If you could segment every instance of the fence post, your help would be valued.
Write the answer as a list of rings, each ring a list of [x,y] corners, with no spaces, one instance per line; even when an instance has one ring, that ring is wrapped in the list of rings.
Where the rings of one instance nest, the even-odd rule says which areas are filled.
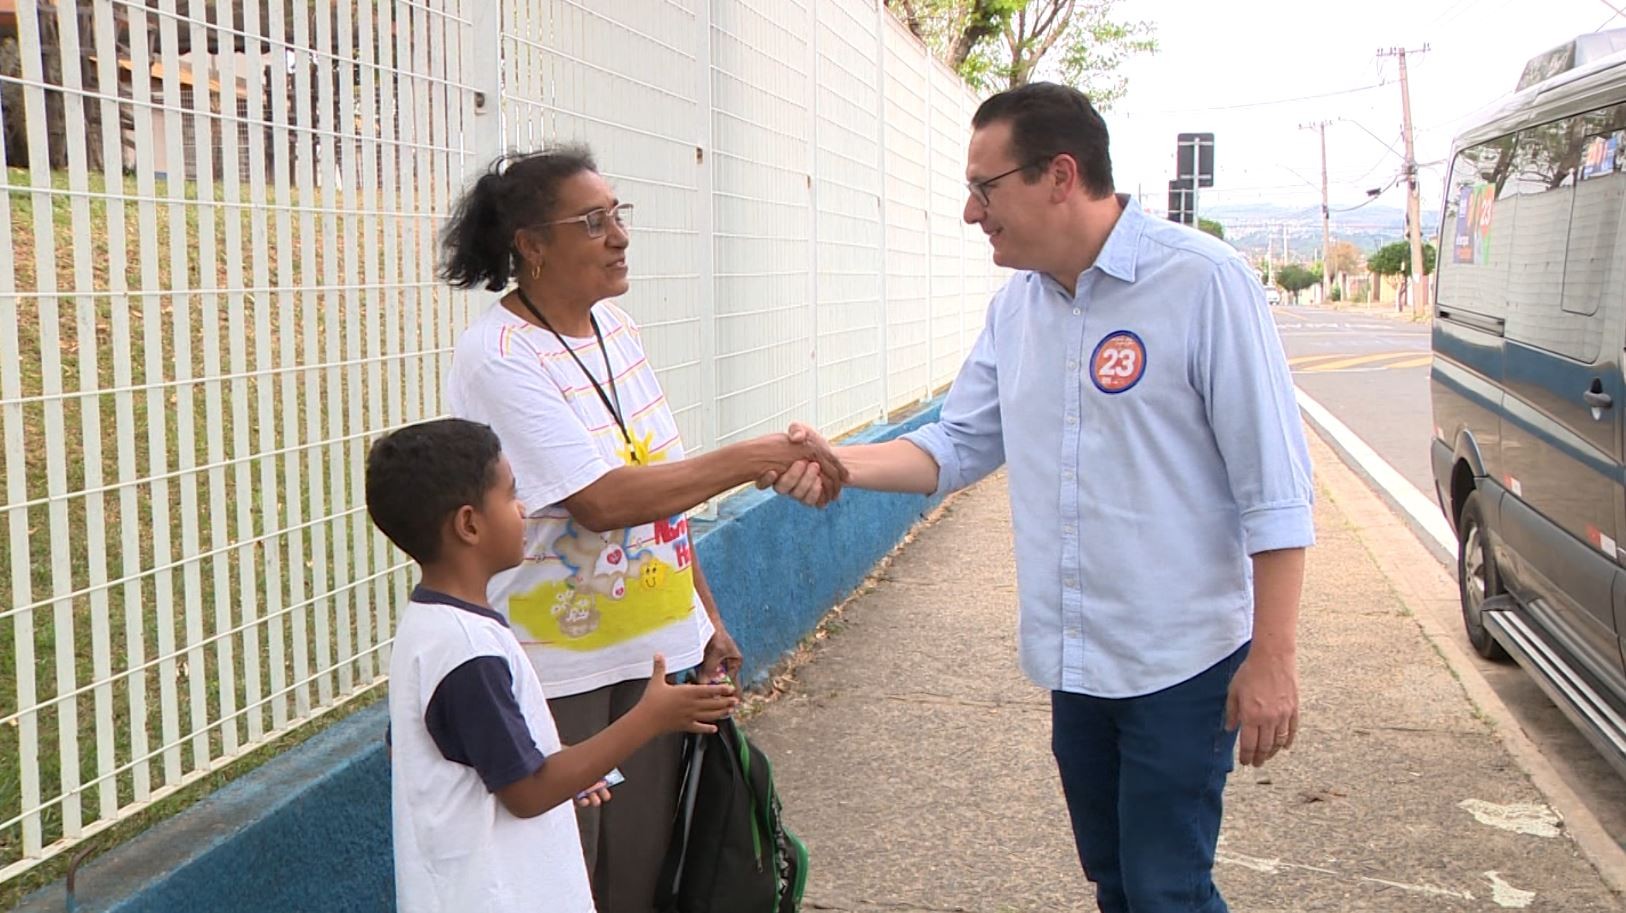
[[[699,450],[709,451],[717,447],[720,436],[719,412],[717,402],[715,242],[714,149],[714,102],[712,65],[713,53],[712,4],[707,0],[696,4],[695,22],[698,34],[695,46],[697,93],[694,132],[696,172],[695,228],[698,239],[698,293],[699,347],[702,430]],[[693,514],[703,519],[716,519],[719,499],[713,498],[697,507]]]
[[[509,3],[477,2],[472,4],[470,27],[466,30],[462,58],[467,70],[465,76],[474,93],[471,143],[470,147],[475,155],[474,173],[478,173],[490,161],[504,151],[504,134],[502,118],[502,11]]]
[[[877,264],[879,307],[879,398],[877,422],[885,424],[889,413],[889,307],[887,274],[889,242],[888,221],[888,170],[886,102],[887,19],[889,15],[883,0],[874,0],[875,16],[876,82],[877,168],[878,175],[879,243],[877,251]]]
[[[819,24],[818,3],[809,3],[807,7],[807,23],[808,33],[806,79],[807,202],[808,208],[808,298],[809,318],[807,327],[809,350],[810,402],[808,419],[817,430],[825,431],[821,413],[819,373],[819,301],[820,297],[818,231],[819,132],[818,117],[818,40]]]
[[[925,380],[920,402],[929,402],[934,388],[935,354],[936,343],[935,330],[937,303],[936,299],[935,226],[933,217],[935,173],[934,147],[935,113],[933,82],[928,51],[928,56],[924,79],[925,116],[924,123],[926,146],[924,158],[925,188],[925,204],[922,212],[925,224],[926,252],[926,353]]]
[[[971,345],[966,340],[966,265],[971,247],[972,227],[966,225],[966,219],[954,219],[959,226],[959,307],[954,312],[954,338],[959,344],[959,359],[963,360],[971,351]],[[959,90],[959,123],[971,123],[972,112],[966,109],[966,102],[971,101],[971,96],[967,96],[966,89]]]

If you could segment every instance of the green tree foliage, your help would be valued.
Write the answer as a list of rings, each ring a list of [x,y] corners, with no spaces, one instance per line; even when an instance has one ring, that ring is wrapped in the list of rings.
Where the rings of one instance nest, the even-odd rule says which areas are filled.
[[[1293,295],[1296,302],[1299,292],[1319,284],[1321,280],[1321,267],[1317,266],[1310,268],[1295,264],[1288,264],[1279,268],[1276,273],[1276,282],[1284,290]]]
[[[1120,67],[1132,54],[1156,52],[1155,25],[1144,21],[1123,21],[1114,16],[1119,0],[887,0],[887,6],[941,59],[979,90],[990,91],[1013,87],[1038,79],[1051,79],[1072,85],[1086,93],[1098,108],[1107,108],[1128,89]]]
[[[1411,255],[1409,241],[1396,241],[1382,247],[1367,259],[1367,266],[1370,271],[1379,275],[1402,275],[1409,276],[1411,272]],[[1436,265],[1436,251],[1434,245],[1424,242],[1424,271],[1426,275],[1432,275]]]

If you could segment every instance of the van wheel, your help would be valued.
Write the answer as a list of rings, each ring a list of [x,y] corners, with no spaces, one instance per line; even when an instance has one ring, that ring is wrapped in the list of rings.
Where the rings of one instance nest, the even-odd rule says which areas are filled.
[[[1489,660],[1507,660],[1507,652],[1485,629],[1481,609],[1487,599],[1504,593],[1483,520],[1480,495],[1473,491],[1467,499],[1458,522],[1458,574],[1460,599],[1467,636],[1476,653]]]

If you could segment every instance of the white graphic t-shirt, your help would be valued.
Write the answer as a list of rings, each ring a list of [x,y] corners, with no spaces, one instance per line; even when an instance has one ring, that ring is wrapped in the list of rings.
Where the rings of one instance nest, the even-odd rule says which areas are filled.
[[[684,452],[676,425],[632,319],[616,306],[602,301],[592,310],[604,339],[564,337],[575,358],[552,332],[522,320],[498,304],[476,319],[458,340],[447,384],[450,414],[489,425],[498,434],[528,513],[523,565],[494,579],[488,594],[494,608],[506,615],[551,699],[649,675],[652,655],[663,652],[670,670],[697,665],[714,630],[694,589],[692,540],[683,514],[629,529],[595,533],[575,521],[560,504],[619,466],[682,460]],[[593,385],[593,379],[621,412],[631,443]],[[613,388],[606,378],[605,350],[615,377]]]

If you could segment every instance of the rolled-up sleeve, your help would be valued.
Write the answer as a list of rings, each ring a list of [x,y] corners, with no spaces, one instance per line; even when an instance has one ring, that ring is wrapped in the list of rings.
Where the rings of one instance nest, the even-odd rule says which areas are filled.
[[[939,466],[938,485],[935,495],[940,496],[969,486],[990,474],[1005,462],[999,399],[995,342],[995,307],[990,307],[988,319],[946,397],[938,421],[903,436],[930,455]]]
[[[1204,396],[1207,414],[1242,519],[1245,550],[1250,555],[1273,550],[1308,547],[1314,544],[1312,469],[1290,372],[1282,346],[1257,277],[1238,259],[1219,264],[1193,320],[1192,381]]]

